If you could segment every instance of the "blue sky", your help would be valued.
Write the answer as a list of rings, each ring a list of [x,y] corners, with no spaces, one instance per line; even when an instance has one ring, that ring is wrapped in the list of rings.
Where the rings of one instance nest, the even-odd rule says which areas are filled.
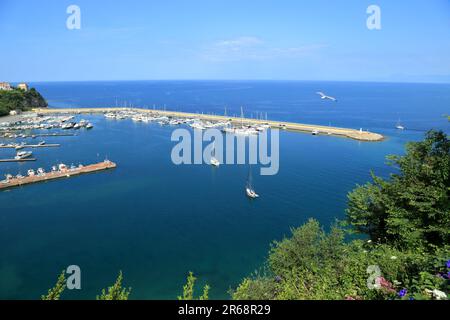
[[[0,81],[59,81],[173,79],[238,79],[387,81],[450,82],[450,0],[341,0],[277,0],[160,0],[136,1],[50,0],[32,1],[0,0]],[[376,3],[381,9],[381,30],[370,30],[366,27],[367,7]],[[81,8],[81,30],[66,29],[67,8],[72,3]]]

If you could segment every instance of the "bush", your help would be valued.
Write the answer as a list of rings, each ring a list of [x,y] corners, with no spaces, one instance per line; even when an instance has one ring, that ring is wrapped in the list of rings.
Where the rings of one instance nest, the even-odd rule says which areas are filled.
[[[408,143],[406,156],[388,156],[390,163],[398,167],[400,173],[391,175],[391,179],[387,181],[373,175],[373,182],[357,188],[349,194],[349,202],[347,212],[347,230],[335,225],[327,235],[314,218],[304,225],[292,230],[291,236],[273,244],[267,261],[268,271],[266,275],[245,278],[232,295],[233,299],[434,299],[446,299],[449,291],[450,263],[450,207],[449,200],[450,180],[450,142],[443,132],[429,131],[423,141]],[[369,240],[360,239],[345,241],[346,232],[368,235]]]

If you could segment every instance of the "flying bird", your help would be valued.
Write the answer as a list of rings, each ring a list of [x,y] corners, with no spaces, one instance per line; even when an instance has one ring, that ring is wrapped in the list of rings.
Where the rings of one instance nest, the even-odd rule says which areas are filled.
[[[326,99],[334,101],[337,101],[337,99],[331,96],[326,95],[322,92],[315,92],[322,97],[320,98],[322,99]]]

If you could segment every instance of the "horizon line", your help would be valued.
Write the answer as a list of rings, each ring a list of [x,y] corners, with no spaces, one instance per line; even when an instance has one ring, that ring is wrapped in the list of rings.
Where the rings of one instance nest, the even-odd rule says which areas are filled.
[[[319,80],[297,79],[179,79],[173,78],[175,79],[112,79],[108,80],[104,79],[88,80],[48,80],[4,81],[11,83],[54,83],[83,82],[173,82],[177,81],[196,82],[204,81],[217,82],[287,82],[338,82],[361,83],[380,83],[403,84],[450,84],[450,80],[446,81],[403,81],[381,80]]]

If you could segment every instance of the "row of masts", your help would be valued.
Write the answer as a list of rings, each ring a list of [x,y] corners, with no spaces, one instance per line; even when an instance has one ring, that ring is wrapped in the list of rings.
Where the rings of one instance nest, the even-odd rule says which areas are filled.
[[[268,113],[266,112],[261,112],[255,111],[257,112],[252,112],[250,113],[250,117],[251,119],[262,120],[268,120]],[[124,101],[121,106],[116,98],[115,104],[115,108],[132,108],[136,107],[132,103],[125,101]],[[162,108],[158,109],[154,103],[152,109],[152,110],[156,110],[154,111],[161,110],[166,111],[166,104],[164,104]],[[243,120],[245,118],[243,108],[241,105],[240,109],[241,113],[240,116]],[[222,114],[226,117],[228,116],[227,107],[224,107],[224,114]],[[212,112],[208,112],[207,115],[221,115],[216,113]],[[199,112],[200,111],[196,111],[197,114],[205,114],[203,111]],[[231,117],[237,117],[237,113],[233,113]],[[149,108],[144,106],[144,109],[149,109]]]

